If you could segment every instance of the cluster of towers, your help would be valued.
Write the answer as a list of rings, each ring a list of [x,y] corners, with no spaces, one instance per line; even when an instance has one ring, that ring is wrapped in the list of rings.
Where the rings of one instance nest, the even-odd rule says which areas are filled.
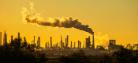
[[[69,41],[69,35],[67,35],[65,39],[65,41],[63,41],[62,35],[61,38],[60,42],[55,44],[54,46],[53,43],[52,37],[50,37],[50,42],[46,42],[45,47],[48,48],[90,48],[94,49],[95,45],[94,47],[94,35],[92,36],[93,38],[91,43],[91,37],[90,36],[87,38],[85,38],[86,41],[82,43],[79,39],[77,42]]]
[[[22,36],[21,38],[19,31],[17,37],[14,38],[12,34],[11,37],[11,38],[8,42],[7,39],[7,34],[5,31],[2,37],[2,32],[0,32],[0,45],[4,45],[3,46],[14,48],[12,47],[17,48],[40,48],[40,38],[39,36],[36,43],[35,37],[34,35],[34,39],[32,43],[33,44],[29,44],[29,41],[28,43],[25,36],[23,39],[22,41]]]
[[[64,42],[62,37],[61,35],[61,39],[59,43],[58,45],[58,43],[54,45],[53,46],[53,42],[52,37],[50,37],[50,41],[45,43],[45,47],[48,48],[93,48],[94,50],[94,35],[92,36],[93,38],[91,43],[90,36],[86,38],[86,40],[87,41],[83,42],[83,45],[82,42],[78,40],[77,42],[70,41],[69,43],[69,35],[67,35],[65,39],[65,40]],[[29,44],[28,43],[25,36],[23,39],[23,41],[20,35],[20,34],[19,32],[17,38],[13,38],[15,37],[11,36],[11,41],[10,39],[11,44],[15,44],[13,43],[16,42],[17,46],[21,47],[22,46],[28,46],[25,44]],[[8,43],[7,38],[7,34],[5,31],[3,36],[2,38],[2,32],[0,32],[0,45],[7,45]],[[39,36],[36,42],[36,38],[35,35],[32,43],[31,45],[30,43],[31,47],[40,48],[41,44],[40,46],[41,40],[40,42],[40,38]],[[3,41],[2,40],[3,37]]]

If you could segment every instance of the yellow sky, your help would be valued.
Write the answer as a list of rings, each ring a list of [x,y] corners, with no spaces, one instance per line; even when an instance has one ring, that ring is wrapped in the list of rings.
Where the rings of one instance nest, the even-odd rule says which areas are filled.
[[[95,31],[97,40],[96,44],[100,44],[104,45],[108,44],[107,39],[116,39],[118,44],[138,43],[138,28],[137,30],[138,24],[138,0],[31,0],[33,1],[35,5],[34,6],[37,12],[38,12],[44,17],[72,17],[75,19],[79,19],[81,23],[87,24]],[[21,36],[27,36],[27,40],[30,41],[32,41],[34,35],[39,36],[41,36],[41,38],[43,46],[44,46],[44,42],[49,41],[49,37],[52,36],[54,41],[57,42],[61,41],[60,40],[60,36],[66,37],[66,35],[70,35],[70,40],[75,41],[79,40],[84,41],[85,41],[85,37],[89,36],[90,34],[86,32],[78,30],[73,28],[65,29],[66,28],[48,27],[40,26],[29,24],[24,24],[22,20],[22,16],[21,13],[22,7],[27,5],[27,3],[23,0],[0,0],[0,31],[2,31],[6,30],[8,34],[9,38],[11,34],[15,36],[16,36],[18,31],[21,32]]]

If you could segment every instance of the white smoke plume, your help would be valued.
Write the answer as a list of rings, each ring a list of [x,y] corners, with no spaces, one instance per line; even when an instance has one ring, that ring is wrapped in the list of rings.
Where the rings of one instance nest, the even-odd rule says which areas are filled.
[[[35,11],[34,8],[34,3],[30,0],[29,1],[29,8],[25,7],[24,6],[22,14],[23,16],[23,20],[24,18],[27,22],[28,23],[33,23],[44,26],[60,27],[69,28],[74,28],[85,31],[91,34],[93,34],[94,33],[92,29],[87,25],[85,25],[78,21],[78,19],[73,19],[72,17],[66,18],[65,17],[63,21],[60,20],[62,19],[54,18],[53,17],[54,22],[50,22],[50,20],[45,20],[41,17],[39,16],[41,15],[35,12],[33,11]],[[41,18],[44,20],[39,19]]]

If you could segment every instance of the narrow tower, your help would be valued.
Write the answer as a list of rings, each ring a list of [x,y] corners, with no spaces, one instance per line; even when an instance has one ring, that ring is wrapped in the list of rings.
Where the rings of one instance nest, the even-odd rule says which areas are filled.
[[[50,37],[50,46],[52,49],[52,37]]]
[[[2,45],[2,32],[0,32],[0,45]]]
[[[3,45],[7,45],[7,34],[8,33],[4,32],[3,43]]]
[[[37,48],[40,48],[40,37],[38,37],[37,44]]]
[[[94,37],[94,33],[93,31],[92,40],[92,48],[95,49],[95,44]]]

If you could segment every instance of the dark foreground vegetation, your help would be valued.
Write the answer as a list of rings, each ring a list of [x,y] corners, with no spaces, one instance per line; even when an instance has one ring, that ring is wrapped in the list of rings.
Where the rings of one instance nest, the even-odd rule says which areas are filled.
[[[1,46],[0,49],[0,63],[138,63],[138,52],[136,49],[135,51],[131,50],[130,50],[123,48],[115,52],[111,53],[109,53],[101,55],[94,55],[86,56],[82,50],[81,50],[78,52],[72,54],[68,56],[62,56],[54,60],[52,59],[48,59],[46,55],[45,54],[41,52],[37,52],[33,50],[28,48],[29,49],[19,48],[12,48]]]
[[[36,45],[37,44],[28,44],[28,43],[25,38],[24,38],[23,42],[22,39],[21,41],[20,34],[18,34],[18,38],[13,39],[12,35],[11,37],[11,41],[8,43],[6,38],[6,34],[5,33],[5,37],[3,45],[0,46],[0,63],[138,63],[138,49],[136,50],[127,49],[122,46],[123,47],[117,46],[116,45],[117,49],[117,50],[113,52],[112,51],[114,50],[107,50],[106,49],[106,53],[97,55],[86,55],[87,53],[84,53],[84,50],[80,50],[77,52],[73,53],[69,55],[63,55],[59,57],[53,58],[49,58],[48,55],[46,55],[47,52],[41,50],[40,44]],[[40,43],[40,39],[39,38],[38,43]],[[105,51],[103,48],[101,49],[104,51]],[[91,50],[95,50],[93,49],[88,49]],[[94,52],[90,52],[88,53],[93,53]],[[101,51],[100,49],[99,51]]]
[[[6,48],[1,46],[0,49],[0,63],[45,63],[46,59],[47,60],[45,56],[45,54],[39,52],[35,52],[31,50],[27,49],[23,49],[19,48],[19,49],[10,48]]]
[[[60,59],[61,63],[138,63],[138,51],[136,51],[128,50],[123,48],[113,53],[100,55],[95,55],[91,56],[93,55],[87,56],[83,53],[83,51],[78,52],[73,54],[69,56],[62,56]]]

